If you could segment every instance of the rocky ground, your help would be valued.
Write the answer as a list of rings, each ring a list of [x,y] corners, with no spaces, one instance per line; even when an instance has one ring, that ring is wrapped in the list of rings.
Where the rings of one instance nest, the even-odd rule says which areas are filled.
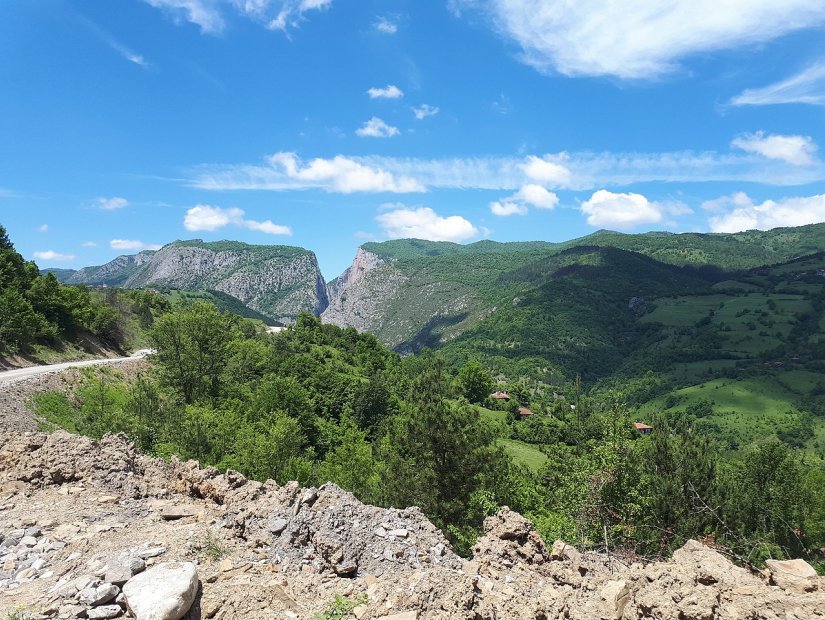
[[[259,620],[313,618],[329,609],[337,597],[346,597],[351,617],[366,620],[549,618],[592,619],[671,618],[680,620],[825,618],[825,579],[812,575],[804,563],[776,563],[761,575],[736,567],[717,552],[692,540],[666,562],[626,565],[599,554],[583,554],[559,541],[549,550],[527,520],[506,508],[485,522],[485,536],[475,545],[470,561],[455,555],[442,535],[418,509],[385,509],[367,506],[331,483],[316,489],[249,481],[237,473],[202,469],[195,462],[165,461],[140,455],[124,436],[110,436],[99,442],[63,433],[22,432],[19,420],[0,432],[0,620],[21,608],[33,618],[124,618],[176,620],[182,617]],[[0,399],[0,420],[6,419],[7,400]]]

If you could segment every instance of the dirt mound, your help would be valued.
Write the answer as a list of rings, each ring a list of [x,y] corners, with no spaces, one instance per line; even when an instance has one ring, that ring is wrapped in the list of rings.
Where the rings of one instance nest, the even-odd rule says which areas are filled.
[[[347,597],[358,620],[434,618],[477,620],[512,618],[554,618],[589,619],[674,618],[679,620],[825,618],[825,583],[802,563],[779,563],[764,575],[749,573],[698,542],[690,541],[667,562],[626,565],[600,554],[583,554],[559,541],[549,550],[528,520],[506,507],[485,521],[485,535],[476,543],[471,560],[458,558],[442,535],[417,508],[385,509],[366,505],[331,483],[312,489],[250,481],[234,471],[224,473],[189,462],[159,460],[141,455],[123,435],[109,436],[98,442],[60,432],[52,434],[0,432],[0,617],[21,605],[42,617],[131,617],[113,587],[122,583],[124,566],[195,562],[202,587],[188,618],[236,619],[310,618],[328,608],[338,595]]]

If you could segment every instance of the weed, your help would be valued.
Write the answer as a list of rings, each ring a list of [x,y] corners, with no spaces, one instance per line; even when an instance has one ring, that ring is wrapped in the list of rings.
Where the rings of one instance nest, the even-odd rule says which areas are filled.
[[[200,545],[203,555],[211,561],[216,561],[220,560],[228,555],[230,550],[223,542],[210,531],[209,531],[202,540]]]
[[[336,595],[334,601],[328,605],[324,611],[315,615],[315,620],[341,620],[349,616],[354,608],[367,603],[367,594],[364,594],[352,600],[342,595]]]

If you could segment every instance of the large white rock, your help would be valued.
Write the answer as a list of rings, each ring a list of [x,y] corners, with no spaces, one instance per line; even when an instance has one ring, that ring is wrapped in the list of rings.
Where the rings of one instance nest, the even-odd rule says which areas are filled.
[[[198,590],[198,577],[195,565],[189,562],[171,562],[159,564],[132,578],[124,585],[123,590],[129,608],[138,620],[179,620],[188,612],[194,601]]]

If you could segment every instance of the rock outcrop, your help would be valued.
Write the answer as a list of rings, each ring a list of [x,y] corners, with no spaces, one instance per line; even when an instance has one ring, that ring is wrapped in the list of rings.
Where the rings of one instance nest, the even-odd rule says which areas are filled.
[[[353,327],[360,331],[369,331],[382,337],[384,323],[392,321],[387,305],[409,279],[392,263],[360,247],[352,264],[338,277],[328,284],[329,304],[321,316],[324,322],[343,327]],[[383,341],[391,346],[398,343],[388,342],[382,338]]]
[[[190,618],[269,620],[273,618],[314,618],[338,596],[348,597],[358,620],[382,618],[451,619],[553,618],[590,619],[672,618],[678,620],[825,618],[825,581],[803,562],[771,564],[762,575],[735,566],[717,551],[691,540],[668,561],[627,565],[607,555],[581,552],[559,541],[548,549],[529,521],[506,507],[484,522],[485,535],[476,543],[469,561],[458,557],[438,530],[416,508],[387,509],[361,504],[354,496],[329,483],[315,489],[250,481],[234,471],[223,473],[193,463],[142,456],[124,436],[107,436],[101,442],[60,432],[50,434],[0,431],[0,617],[21,606],[42,618],[175,618],[191,604]],[[147,615],[147,609],[167,609],[166,615]]]
[[[328,306],[327,289],[319,268],[315,254],[301,248],[285,246],[257,246],[234,242],[205,243],[196,240],[173,242],[156,251],[145,251],[132,256],[121,256],[102,266],[84,268],[70,275],[67,281],[73,283],[115,285],[126,288],[169,288],[185,290],[214,290],[230,295],[252,309],[278,321],[289,322],[302,310],[318,315]]]

